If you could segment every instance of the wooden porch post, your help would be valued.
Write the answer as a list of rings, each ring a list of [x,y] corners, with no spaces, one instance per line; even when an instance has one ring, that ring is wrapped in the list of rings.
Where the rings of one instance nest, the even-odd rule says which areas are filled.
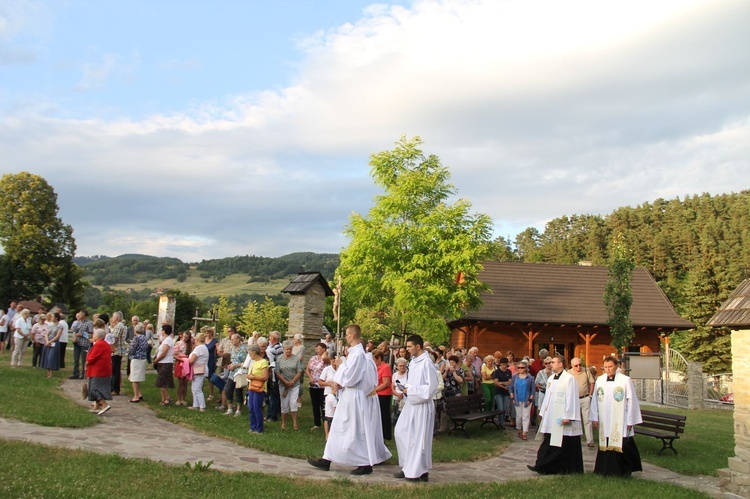
[[[534,332],[530,327],[528,333],[522,330],[523,335],[528,341],[528,353],[527,355],[531,358],[533,358],[533,343],[535,339],[541,332]]]
[[[585,335],[580,332],[578,333],[581,338],[585,341],[585,355],[586,365],[588,366],[592,365],[589,355],[589,349],[591,341],[599,334],[597,333],[591,333],[587,331]]]

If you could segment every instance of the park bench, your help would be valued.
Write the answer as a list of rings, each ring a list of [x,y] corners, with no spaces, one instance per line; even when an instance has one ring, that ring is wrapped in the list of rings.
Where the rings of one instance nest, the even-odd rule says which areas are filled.
[[[453,422],[453,426],[448,433],[451,434],[456,430],[460,430],[464,432],[466,438],[470,438],[465,428],[465,424],[472,421],[483,420],[480,428],[487,424],[493,424],[500,430],[500,426],[495,421],[496,417],[502,414],[502,411],[493,410],[488,412],[484,410],[485,401],[483,394],[471,394],[473,395],[449,397],[444,399],[446,412]]]
[[[673,414],[654,411],[642,410],[641,414],[643,422],[635,426],[634,433],[661,439],[662,441],[662,446],[657,455],[661,455],[662,451],[668,448],[672,450],[676,456],[677,452],[673,445],[673,441],[680,438],[679,434],[684,433],[684,429],[687,416]]]

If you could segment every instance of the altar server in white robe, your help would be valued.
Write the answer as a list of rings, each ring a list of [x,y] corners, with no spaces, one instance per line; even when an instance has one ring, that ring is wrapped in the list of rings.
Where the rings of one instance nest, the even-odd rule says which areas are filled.
[[[594,472],[603,475],[629,477],[633,471],[642,471],[640,455],[634,440],[634,425],[642,423],[640,407],[631,378],[617,371],[620,362],[612,356],[604,359],[604,374],[597,379],[591,406],[590,419],[594,427],[599,429],[599,443]]]
[[[404,478],[408,481],[428,482],[428,471],[432,466],[432,451],[435,410],[433,398],[436,394],[438,386],[437,371],[429,355],[423,348],[424,342],[420,335],[410,335],[407,340],[406,347],[411,356],[406,384],[402,388],[405,403],[395,428],[395,438],[399,456],[399,465],[403,470],[393,476],[397,478]]]
[[[565,360],[561,355],[553,356],[551,363],[552,373],[548,378],[545,398],[539,409],[539,413],[542,418],[539,434],[543,434],[543,440],[538,451],[535,466],[528,465],[529,469],[540,474],[564,474],[583,473],[583,463],[580,437],[582,433],[578,388],[575,378],[565,370]]]
[[[370,365],[361,342],[361,328],[356,325],[351,325],[346,328],[346,338],[349,348],[346,362],[339,367],[334,377],[334,381],[339,387],[339,400],[322,459],[308,461],[311,465],[327,471],[330,467],[331,462],[347,466],[357,466],[350,474],[363,475],[372,473],[372,466],[390,458],[391,454],[386,448],[384,452],[375,452],[379,447],[370,440],[374,438],[370,408],[367,397],[377,383],[370,385],[372,381],[367,372]]]
[[[378,384],[378,377],[377,368],[371,352],[366,352],[367,366],[363,383],[365,386],[370,387],[367,396],[369,425],[365,426],[366,436],[366,442],[368,446],[368,454],[371,459],[371,466],[388,460],[392,455],[385,445],[381,416],[380,405],[375,388]]]

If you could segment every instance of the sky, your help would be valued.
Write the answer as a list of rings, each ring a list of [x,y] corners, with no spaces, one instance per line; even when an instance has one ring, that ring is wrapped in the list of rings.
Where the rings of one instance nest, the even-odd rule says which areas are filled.
[[[338,252],[348,244],[343,232],[351,213],[367,214],[378,191],[370,175],[369,155],[392,148],[401,136],[421,136],[425,154],[436,154],[450,170],[457,195],[494,220],[495,235],[511,238],[532,225],[542,231],[547,222],[562,215],[611,213],[616,208],[707,192],[713,195],[750,189],[750,3],[745,0],[608,1],[592,0],[422,0],[373,3],[359,0],[274,1],[114,0],[1,0],[0,5],[0,173],[30,172],[45,178],[57,192],[60,218],[74,227],[78,256],[136,253],[176,257],[188,262],[239,255],[279,256],[297,251]]]

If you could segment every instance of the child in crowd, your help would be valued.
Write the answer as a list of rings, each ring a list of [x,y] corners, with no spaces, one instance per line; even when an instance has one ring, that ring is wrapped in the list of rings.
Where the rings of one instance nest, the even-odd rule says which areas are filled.
[[[221,355],[221,365],[223,368],[222,372],[218,376],[225,384],[228,379],[231,371],[226,367],[231,364],[231,353],[227,351]],[[215,406],[218,410],[222,411],[226,410],[226,396],[223,389],[223,386],[215,385],[220,389],[221,393],[221,402],[219,406]]]
[[[320,356],[325,365],[319,379],[319,385],[325,387],[324,392],[325,399],[324,414],[324,425],[325,439],[328,440],[329,431],[330,427],[338,400],[338,396],[335,384],[333,381],[335,373],[340,361],[336,360],[332,363],[330,357],[326,351]]]

